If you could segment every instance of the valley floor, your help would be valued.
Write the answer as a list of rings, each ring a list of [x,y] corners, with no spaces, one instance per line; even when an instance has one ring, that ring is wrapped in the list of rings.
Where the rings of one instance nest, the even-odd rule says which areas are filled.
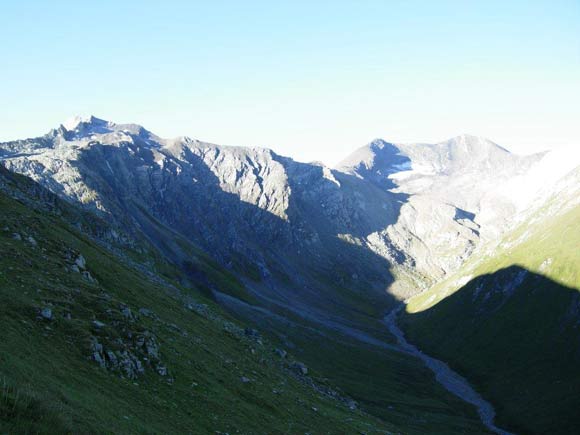
[[[494,425],[495,411],[491,403],[482,398],[473,388],[470,384],[469,381],[454,371],[445,363],[428,355],[420,350],[414,345],[408,342],[403,332],[397,324],[397,316],[403,307],[399,306],[391,311],[385,318],[385,323],[388,329],[396,338],[401,349],[418,358],[434,373],[436,379],[444,388],[464,401],[476,407],[482,422],[489,430],[499,435],[511,435],[511,433],[500,428]]]

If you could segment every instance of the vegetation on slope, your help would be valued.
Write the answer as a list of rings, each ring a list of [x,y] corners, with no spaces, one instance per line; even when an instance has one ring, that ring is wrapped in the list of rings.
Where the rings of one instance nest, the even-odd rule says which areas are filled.
[[[409,301],[402,323],[409,338],[429,354],[444,360],[474,383],[477,389],[497,407],[498,423],[520,433],[574,433],[580,425],[579,399],[580,383],[577,367],[580,360],[580,254],[579,207],[573,205],[555,211],[553,203],[548,202],[506,238],[493,254],[475,259],[459,273]]]
[[[210,287],[237,296],[243,285],[189,245],[181,247],[194,262],[195,271],[188,276],[165,261],[144,240],[130,241],[119,234],[109,237],[113,229],[90,213],[83,212],[61,201],[24,177],[2,171],[0,178],[0,197],[0,366],[0,432],[17,433],[327,433],[483,433],[475,411],[443,390],[421,364],[404,354],[363,344],[300,319],[298,328],[273,327],[274,334],[269,340],[250,329],[249,333],[204,295]],[[291,356],[276,350],[292,341]],[[307,375],[295,357],[309,364]],[[187,289],[179,282],[196,286]]]
[[[270,433],[381,433],[393,427],[329,397],[310,385],[309,377],[292,372],[291,357],[281,358],[265,339],[249,336],[211,302],[166,282],[146,277],[54,215],[44,215],[0,193],[0,328],[2,335],[0,342],[0,432],[17,433]],[[142,363],[143,373],[110,362],[108,351],[121,361],[124,352]],[[95,358],[96,342],[103,348],[104,369]],[[140,346],[139,337],[155,338]]]

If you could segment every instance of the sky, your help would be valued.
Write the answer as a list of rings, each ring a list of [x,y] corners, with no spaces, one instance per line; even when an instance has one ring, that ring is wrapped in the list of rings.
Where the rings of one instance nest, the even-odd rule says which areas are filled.
[[[437,142],[463,133],[484,136],[517,153],[531,153],[542,149],[580,149],[580,0],[524,1],[364,1],[154,1],[23,1],[2,3],[0,23],[0,141],[43,135],[74,115],[92,115],[118,123],[135,122],[163,137],[187,136],[219,144],[268,147],[301,161],[317,160],[331,165],[378,136],[392,142]]]

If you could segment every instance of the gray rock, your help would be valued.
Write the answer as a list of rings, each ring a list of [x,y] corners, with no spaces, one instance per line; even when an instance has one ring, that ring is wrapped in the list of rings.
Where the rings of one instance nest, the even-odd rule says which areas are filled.
[[[86,269],[86,261],[83,255],[81,254],[76,258],[75,263],[80,269]]]
[[[31,246],[36,247],[38,245],[36,240],[31,236],[28,236],[26,240]]]
[[[159,348],[154,338],[150,337],[152,338],[147,339],[145,344],[146,352],[147,353],[149,357],[157,359],[159,358]]]
[[[12,238],[13,239],[18,241],[22,240],[22,238],[20,234],[18,233],[13,233]]]
[[[47,320],[52,320],[53,318],[53,314],[51,308],[45,307],[44,309],[43,307],[40,313],[42,318],[46,319]]]
[[[107,358],[112,366],[115,367],[118,365],[118,361],[116,355],[110,350],[105,353]]]
[[[292,363],[290,367],[297,373],[303,375],[307,375],[308,373],[308,369],[306,365],[304,363],[296,361],[297,362]]]
[[[93,320],[92,323],[93,326],[97,329],[101,329],[105,327],[106,325],[106,324],[102,322],[97,320]]]
[[[521,198],[501,189],[517,178],[530,176],[529,169],[544,157],[540,154],[518,157],[486,139],[463,135],[437,144],[392,144],[378,139],[356,151],[334,170],[321,164],[297,162],[266,149],[221,146],[187,138],[163,139],[137,125],[112,123],[92,117],[71,130],[57,129],[41,138],[1,143],[2,164],[12,171],[29,176],[58,195],[100,214],[120,229],[147,213],[205,251],[215,260],[247,278],[272,280],[274,290],[266,296],[303,311],[310,317],[325,319],[336,316],[335,307],[345,306],[351,301],[335,291],[338,284],[353,289],[362,285],[371,295],[383,290],[388,281],[390,293],[403,299],[423,290],[429,284],[458,269],[485,242],[498,239],[513,220]],[[155,226],[130,229],[156,243],[161,241]],[[169,242],[167,257],[183,258],[183,251]],[[124,198],[134,198],[145,210],[125,207]],[[205,279],[192,262],[191,272]],[[323,274],[329,279],[323,281],[313,277]],[[208,316],[205,311],[192,308],[201,315]],[[324,304],[333,297],[336,304]],[[236,336],[236,328],[226,328]],[[329,270],[342,271],[332,276]],[[395,276],[406,277],[392,282]]]
[[[250,383],[251,381],[250,379],[244,376],[243,375],[240,379],[242,383]]]
[[[106,364],[104,359],[100,352],[94,352],[92,356],[93,360],[97,362],[101,368],[106,368]]]
[[[138,311],[140,315],[142,315],[146,317],[152,317],[153,313],[152,311],[146,308],[140,308]]]
[[[87,281],[92,283],[96,283],[96,279],[90,274],[91,273],[86,270],[82,272],[82,277]]]
[[[101,353],[103,352],[103,348],[102,344],[100,344],[96,338],[97,337],[91,337],[91,347],[94,352]]]
[[[120,310],[122,315],[127,319],[130,320],[134,320],[134,317],[132,312],[130,308],[126,306],[122,306]]]
[[[244,330],[245,337],[246,336],[255,339],[256,339],[260,338],[260,334],[257,330],[252,328],[246,327]]]
[[[287,354],[287,352],[286,351],[282,349],[277,348],[273,351],[281,358],[286,358]]]

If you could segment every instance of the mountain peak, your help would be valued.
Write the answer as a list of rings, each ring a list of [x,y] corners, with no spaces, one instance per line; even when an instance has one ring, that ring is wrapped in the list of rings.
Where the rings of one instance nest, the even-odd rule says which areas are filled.
[[[492,149],[499,150],[507,153],[511,153],[506,149],[490,140],[484,137],[467,134],[464,133],[460,135],[439,143],[439,145],[444,145],[455,148],[460,147],[468,149],[477,149],[475,150]]]
[[[64,123],[60,124],[68,131],[74,131],[78,129],[82,125],[94,125],[105,126],[109,124],[109,122],[98,118],[92,115],[84,116],[77,115],[67,119]]]
[[[159,143],[153,143],[162,140],[138,124],[119,124],[90,115],[88,116],[75,116],[70,118],[60,125],[59,129],[53,130],[53,134],[59,135],[68,140],[76,140],[89,139],[96,135],[105,135],[114,134],[118,138],[115,140],[125,140],[129,135],[134,141],[137,137],[144,142],[142,143],[158,147]],[[108,137],[109,142],[114,139]]]

